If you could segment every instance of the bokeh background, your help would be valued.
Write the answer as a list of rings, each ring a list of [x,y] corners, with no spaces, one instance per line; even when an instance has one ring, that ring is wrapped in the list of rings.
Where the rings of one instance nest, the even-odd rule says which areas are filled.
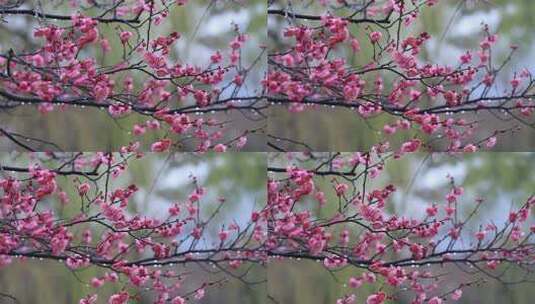
[[[422,49],[421,56],[422,61],[445,64],[456,63],[460,55],[469,49],[477,50],[482,37],[482,23],[488,23],[491,33],[499,33],[499,42],[493,52],[496,62],[501,62],[509,53],[511,43],[519,47],[509,65],[505,67],[497,79],[496,91],[491,94],[498,94],[506,88],[514,72],[526,68],[533,73],[535,69],[533,61],[535,35],[532,29],[534,24],[532,13],[535,9],[535,2],[527,0],[451,0],[441,1],[435,7],[425,9],[421,17],[409,29],[405,29],[401,32],[410,31],[414,33],[428,32],[432,37]],[[325,107],[318,107],[299,113],[291,113],[283,106],[273,106],[268,128],[270,134],[308,144],[313,151],[359,151],[368,150],[370,146],[384,139],[382,128],[386,122],[394,121],[389,117],[381,116],[372,119],[364,120],[355,112],[345,109]],[[496,150],[503,151],[529,151],[535,147],[535,130],[499,113],[491,114],[478,113],[478,118],[481,122],[481,131],[477,135],[481,138],[488,136],[496,129],[503,129],[513,126],[522,126],[523,130],[499,138]],[[288,42],[279,34],[281,29],[289,24],[279,16],[268,16],[270,52],[282,51]],[[351,26],[351,31],[354,36],[360,38],[362,51],[355,55],[351,55],[346,59],[352,64],[361,66],[369,61],[373,52],[366,38],[369,31],[365,31],[363,26]],[[317,3],[293,1],[293,10],[304,13],[321,15],[325,10]],[[391,137],[391,143],[395,146],[405,140],[413,137],[414,133],[401,132]],[[306,150],[304,146],[286,141],[274,142],[289,151]],[[272,8],[285,8],[292,0],[276,0]],[[433,141],[434,150],[443,150],[444,145],[437,141]],[[385,89],[388,89],[389,75],[385,75]],[[374,31],[380,29],[372,27]]]

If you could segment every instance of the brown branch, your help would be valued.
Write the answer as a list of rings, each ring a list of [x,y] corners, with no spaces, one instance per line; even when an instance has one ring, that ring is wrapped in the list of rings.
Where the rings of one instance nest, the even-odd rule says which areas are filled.
[[[0,9],[0,15],[28,15],[41,18],[60,20],[71,20],[72,18],[71,16],[42,13],[35,10],[27,9]],[[122,23],[126,24],[133,23],[139,23],[140,21],[138,17],[131,19],[110,18],[96,17],[90,17],[94,20],[103,23]]]

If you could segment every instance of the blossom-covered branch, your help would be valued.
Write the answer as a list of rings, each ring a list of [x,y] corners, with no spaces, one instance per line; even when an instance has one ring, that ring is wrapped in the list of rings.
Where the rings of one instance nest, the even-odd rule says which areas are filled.
[[[137,210],[131,203],[139,188],[134,184],[122,186],[118,181],[129,169],[130,162],[142,162],[144,154],[131,150],[118,153],[35,154],[25,168],[20,161],[11,160],[19,164],[2,165],[0,184],[0,263],[3,267],[29,259],[57,261],[75,273],[90,268],[100,269],[100,275],[94,277],[88,282],[96,292],[79,303],[96,303],[99,288],[105,284],[125,286],[123,291],[110,296],[107,303],[129,303],[129,299],[135,299],[140,290],[149,290],[153,295],[154,303],[171,303],[176,304],[203,299],[205,289],[221,285],[228,280],[237,280],[250,285],[263,283],[249,274],[254,265],[262,266],[267,257],[263,245],[267,234],[265,221],[259,218],[243,223],[222,220],[221,213],[229,203],[221,196],[211,203],[206,196],[210,190],[200,185],[195,175],[190,177],[193,190],[184,201],[170,202],[165,213],[151,216]],[[206,278],[196,284],[195,277],[190,279],[189,271],[177,267],[181,265],[199,265],[200,269],[210,265]],[[191,283],[199,285],[193,291],[177,287],[183,283],[190,287]]]
[[[534,80],[528,67],[513,71],[510,77],[506,69],[518,46],[512,45],[506,58],[500,58],[494,50],[499,36],[483,25],[479,48],[465,51],[459,58],[450,58],[445,65],[422,56],[432,37],[428,32],[416,32],[414,25],[425,11],[434,9],[439,1],[433,0],[410,1],[396,0],[392,1],[321,1],[322,4],[306,6],[296,1],[274,2],[268,13],[273,28],[272,43],[268,58],[269,72],[263,83],[269,94],[268,100],[274,105],[281,105],[291,112],[320,111],[322,107],[346,109],[367,121],[377,117],[388,117],[381,130],[385,140],[403,131],[416,130],[419,137],[430,142],[435,150],[472,152],[494,146],[498,137],[516,132],[520,128],[533,127],[532,115],[534,108]],[[484,121],[507,121],[507,130],[491,130],[481,125]],[[301,150],[303,146],[286,142],[286,146]],[[504,89],[500,78],[509,78]],[[306,143],[306,139],[292,138],[292,140]]]
[[[390,300],[394,301],[403,293],[411,295],[412,303],[426,303],[437,304],[460,299],[463,288],[491,279],[510,284],[525,282],[535,282],[533,263],[535,256],[535,226],[530,215],[535,202],[535,196],[529,196],[521,206],[512,210],[497,223],[483,220],[477,217],[486,203],[483,198],[477,198],[474,203],[463,198],[464,189],[451,178],[449,191],[442,201],[429,204],[425,209],[425,215],[421,217],[398,214],[392,205],[396,193],[406,189],[398,189],[395,184],[379,185],[375,181],[380,178],[388,162],[398,161],[405,156],[376,147],[370,153],[351,153],[271,154],[272,164],[287,163],[285,171],[278,167],[269,167],[268,206],[267,212],[269,233],[267,244],[272,261],[288,259],[309,260],[322,262],[327,271],[335,272],[349,268],[362,269],[361,274],[352,276],[346,284],[356,290],[366,283],[374,284],[376,292],[368,296],[366,303],[370,304],[385,303]],[[463,279],[457,277],[458,288],[454,290],[445,290],[441,282],[446,282],[452,269],[449,265],[455,265],[468,275]],[[339,299],[338,303],[355,303],[355,293],[350,293]],[[512,279],[507,279],[505,273],[517,271]],[[390,286],[394,292],[389,294]]]
[[[201,151],[214,150],[223,151],[230,147],[241,149],[246,143],[248,135],[258,133],[265,123],[267,103],[257,88],[246,88],[251,74],[262,66],[263,50],[259,49],[255,54],[245,53],[244,48],[249,36],[236,26],[227,25],[234,36],[225,49],[213,51],[202,64],[194,64],[178,58],[175,47],[179,40],[188,40],[181,32],[167,30],[169,16],[180,10],[188,10],[187,1],[114,1],[107,4],[92,4],[87,7],[75,1],[71,2],[70,15],[58,15],[40,10],[61,9],[56,6],[37,6],[28,10],[26,1],[3,1],[0,5],[0,14],[8,23],[27,16],[29,25],[34,26],[32,42],[27,48],[7,44],[7,52],[0,54],[0,108],[8,112],[24,106],[36,106],[42,115],[54,111],[61,111],[68,115],[70,109],[102,109],[114,120],[133,116],[138,122],[125,135],[134,139],[148,133],[156,133],[151,149],[156,151],[173,149],[178,150],[189,149]],[[32,142],[22,145],[11,137],[5,136],[17,148],[24,150],[59,150],[57,142],[55,147]],[[241,121],[256,122],[256,127],[243,129]]]

